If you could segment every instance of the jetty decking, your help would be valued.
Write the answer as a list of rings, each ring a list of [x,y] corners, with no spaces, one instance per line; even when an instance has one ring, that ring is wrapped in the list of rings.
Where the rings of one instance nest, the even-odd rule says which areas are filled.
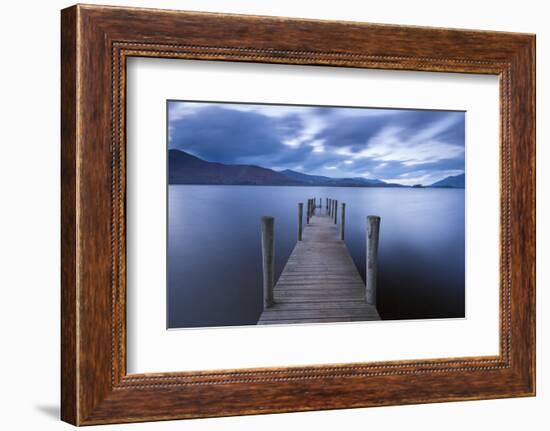
[[[366,287],[343,240],[343,231],[334,221],[336,217],[333,209],[331,214],[312,214],[301,232],[302,240],[298,241],[273,289],[273,303],[264,309],[257,324],[273,324],[339,322],[381,320],[376,307],[366,302]]]

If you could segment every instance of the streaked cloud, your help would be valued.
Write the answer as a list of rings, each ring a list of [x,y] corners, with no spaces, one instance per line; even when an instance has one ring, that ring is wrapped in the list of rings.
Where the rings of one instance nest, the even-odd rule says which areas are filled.
[[[327,175],[335,177],[365,177],[405,184],[430,184],[447,176],[464,172],[465,138],[465,112],[368,108],[312,107],[306,106],[187,102],[171,101],[168,105],[169,146],[189,152],[208,161],[227,163],[253,164],[279,170],[291,169],[310,174]]]

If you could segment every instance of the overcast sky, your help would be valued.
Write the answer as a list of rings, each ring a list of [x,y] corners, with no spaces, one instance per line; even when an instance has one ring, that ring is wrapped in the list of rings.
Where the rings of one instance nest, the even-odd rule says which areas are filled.
[[[189,102],[170,101],[168,106],[169,148],[177,148],[208,161],[232,164],[252,164],[277,170],[290,169],[304,173],[337,177],[364,177],[410,185],[417,184],[427,185],[446,177],[464,172],[465,141],[465,112],[356,108],[344,108]]]

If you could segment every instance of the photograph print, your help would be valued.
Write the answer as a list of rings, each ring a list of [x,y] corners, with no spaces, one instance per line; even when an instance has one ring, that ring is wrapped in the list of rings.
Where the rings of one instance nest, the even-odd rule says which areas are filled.
[[[167,105],[167,180],[168,202],[167,239],[167,329],[244,326],[337,323],[414,319],[465,318],[465,111],[460,111],[168,100]]]

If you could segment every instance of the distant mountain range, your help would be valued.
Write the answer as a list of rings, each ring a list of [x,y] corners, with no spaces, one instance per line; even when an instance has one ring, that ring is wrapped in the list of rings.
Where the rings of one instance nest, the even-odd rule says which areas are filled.
[[[398,187],[401,185],[395,184],[389,184],[377,179],[368,179],[359,177],[349,178],[332,178],[324,176],[309,175],[287,169],[279,172],[289,178],[311,185],[318,186],[330,186],[353,187],[384,187],[393,186]]]
[[[465,174],[459,174],[461,175],[451,176],[447,177],[431,185],[431,187],[442,188],[465,188]]]
[[[387,183],[381,180],[357,177],[351,178],[335,178],[305,174],[290,170],[277,171],[253,165],[232,165],[206,161],[183,151],[174,149],[170,149],[168,154],[169,184],[235,185],[304,186],[360,187],[407,187],[402,185],[393,183]],[[448,177],[431,186],[436,187],[464,188],[464,175],[462,175],[462,187],[456,177]]]
[[[169,184],[192,184],[225,185],[294,185],[298,182],[278,172],[257,166],[251,165],[231,165],[206,161],[185,152],[179,150],[171,149],[168,154],[169,180]]]

